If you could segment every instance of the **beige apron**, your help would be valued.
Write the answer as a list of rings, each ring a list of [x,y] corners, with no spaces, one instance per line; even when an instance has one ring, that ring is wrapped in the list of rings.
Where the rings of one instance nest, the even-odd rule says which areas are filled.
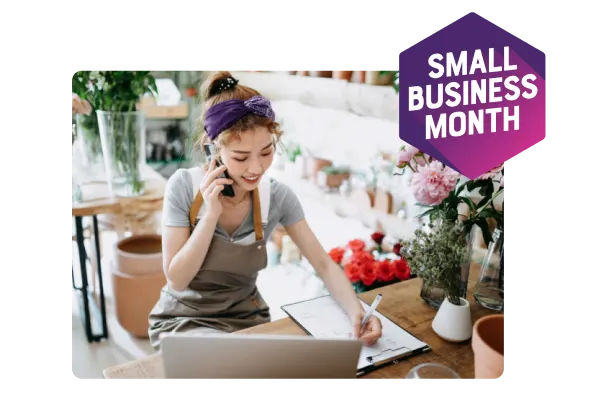
[[[197,274],[184,291],[174,291],[168,284],[162,289],[159,300],[149,315],[149,333],[151,344],[155,349],[159,349],[161,332],[178,332],[201,328],[215,329],[220,331],[231,332],[270,322],[269,308],[256,287],[258,272],[267,266],[266,240],[262,237],[267,221],[270,196],[270,180],[264,177],[258,189],[252,192],[254,232],[239,241],[227,240],[214,235],[204,261]],[[196,169],[190,169],[193,178],[195,198],[190,209],[190,225],[193,230],[204,209],[201,192],[197,189],[201,178]]]

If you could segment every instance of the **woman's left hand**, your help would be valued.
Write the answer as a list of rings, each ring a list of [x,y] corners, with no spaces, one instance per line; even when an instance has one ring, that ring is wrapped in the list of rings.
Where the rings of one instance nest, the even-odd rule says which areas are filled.
[[[365,314],[364,312],[360,312],[354,316],[352,320],[353,332],[354,338],[359,339],[367,346],[374,344],[382,335],[382,328],[381,321],[376,316],[372,315],[366,323],[362,331],[360,330],[361,322]]]

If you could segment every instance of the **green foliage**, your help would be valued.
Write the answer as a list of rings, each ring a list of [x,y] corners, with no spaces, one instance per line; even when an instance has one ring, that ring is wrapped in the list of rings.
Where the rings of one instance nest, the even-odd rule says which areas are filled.
[[[72,77],[72,91],[81,98],[87,100],[94,110],[117,112],[126,112],[135,110],[135,106],[142,96],[148,93],[155,95],[158,93],[155,80],[149,71],[79,71]]]
[[[401,254],[406,260],[414,273],[423,280],[426,286],[435,286],[443,289],[451,304],[460,305],[461,287],[461,266],[464,261],[467,250],[467,244],[464,233],[464,229],[461,222],[450,221],[445,219],[440,219],[434,223],[428,223],[429,231],[421,229],[416,230],[415,237],[408,241],[401,250]]]
[[[302,155],[302,151],[300,146],[298,145],[293,144],[288,148],[286,149],[286,153],[288,158],[290,162],[294,163],[297,157]]]
[[[399,71],[380,71],[380,76],[385,75],[393,74],[393,78],[394,78],[393,82],[393,86],[397,94],[399,93]]]
[[[326,166],[321,169],[326,175],[345,174],[349,173],[350,171],[349,167],[343,166]]]

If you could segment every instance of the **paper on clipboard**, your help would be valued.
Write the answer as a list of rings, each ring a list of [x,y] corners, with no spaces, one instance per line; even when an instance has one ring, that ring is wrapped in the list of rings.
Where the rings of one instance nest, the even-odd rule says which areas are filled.
[[[306,301],[288,305],[281,307],[285,312],[315,338],[336,338],[340,337],[347,338],[352,336],[352,327],[346,314],[331,296],[324,296]],[[382,336],[373,346],[363,346],[358,363],[357,369],[360,370],[382,360],[401,356],[407,353],[429,347],[426,343],[422,342],[378,312],[372,313],[382,321]],[[369,305],[361,301],[363,307],[366,311]]]

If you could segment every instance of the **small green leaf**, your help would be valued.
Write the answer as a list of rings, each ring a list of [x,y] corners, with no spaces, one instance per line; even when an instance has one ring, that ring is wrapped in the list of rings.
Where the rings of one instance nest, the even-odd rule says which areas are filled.
[[[475,209],[478,209],[485,205],[491,198],[489,197],[483,197],[480,202],[479,201]]]
[[[481,228],[479,229],[481,229],[486,246],[492,241],[492,236],[490,232],[489,227],[486,220],[484,219],[479,219],[474,222]]]
[[[503,217],[502,213],[499,212],[494,209],[490,208],[489,209],[485,209],[480,212],[479,215],[482,218],[498,218],[502,219]]]

